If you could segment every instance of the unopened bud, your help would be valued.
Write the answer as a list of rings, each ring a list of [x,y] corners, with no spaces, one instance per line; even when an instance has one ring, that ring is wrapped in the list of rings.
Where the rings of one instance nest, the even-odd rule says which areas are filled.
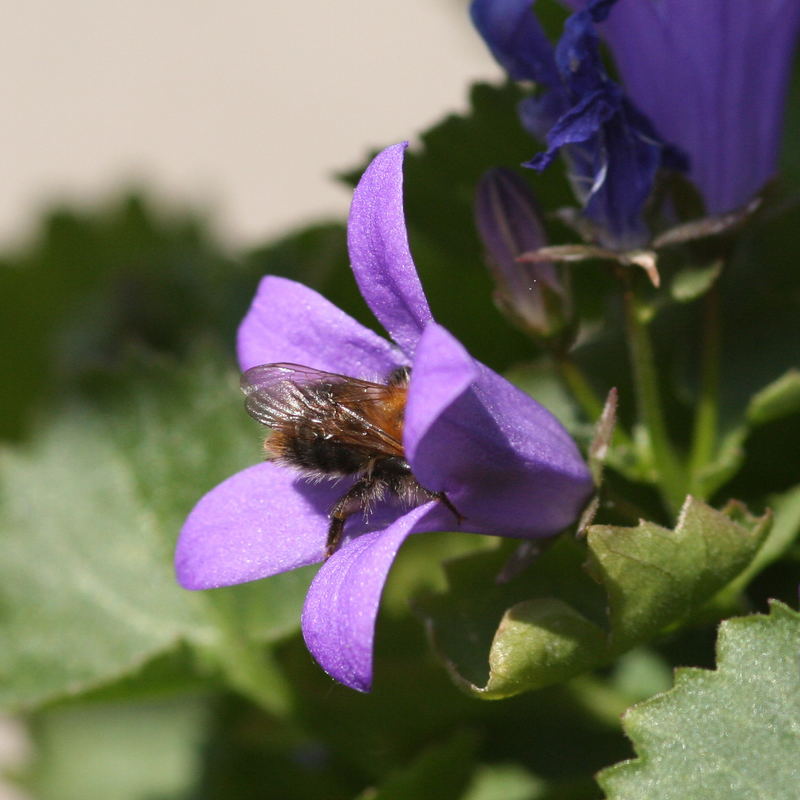
[[[487,171],[479,182],[476,191],[476,224],[486,251],[487,261],[496,283],[495,302],[518,326],[535,337],[551,339],[565,332],[571,322],[571,303],[568,291],[559,278],[556,266],[550,261],[520,262],[518,257],[546,246],[547,241],[535,198],[523,180],[509,170],[497,168]]]

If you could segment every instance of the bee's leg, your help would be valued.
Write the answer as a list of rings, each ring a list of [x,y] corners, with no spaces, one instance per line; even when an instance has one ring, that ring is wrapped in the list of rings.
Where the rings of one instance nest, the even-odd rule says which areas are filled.
[[[419,486],[419,488],[428,500],[435,500],[443,504],[455,516],[458,525],[461,525],[465,518],[452,503],[444,492],[436,492],[426,489],[425,487]]]
[[[337,503],[330,515],[330,522],[325,550],[325,561],[337,550],[343,535],[344,524],[346,516],[342,511],[338,509],[339,503]]]
[[[432,493],[433,497],[440,502],[452,512],[459,526],[461,525],[465,518],[452,503],[444,492],[435,492],[437,493]]]
[[[461,525],[465,518],[452,503],[444,492],[437,492],[435,495],[436,499],[448,508],[454,516],[459,526]]]
[[[386,483],[371,476],[364,476],[355,483],[334,505],[329,513],[330,523],[325,551],[326,560],[337,550],[344,532],[344,525],[347,518],[361,510],[368,510],[370,505],[383,497],[386,490]]]

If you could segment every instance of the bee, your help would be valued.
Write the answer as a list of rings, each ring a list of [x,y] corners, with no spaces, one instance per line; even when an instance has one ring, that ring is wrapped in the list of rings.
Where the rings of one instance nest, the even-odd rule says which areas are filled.
[[[268,459],[296,469],[311,480],[335,479],[355,475],[356,481],[329,510],[330,522],[325,551],[326,560],[336,551],[342,539],[346,520],[360,510],[366,517],[375,504],[386,499],[393,499],[408,507],[436,499],[452,512],[459,524],[464,519],[444,493],[427,489],[416,480],[406,459],[402,443],[404,416],[411,368],[401,367],[391,372],[384,383],[366,381],[290,363],[276,363],[252,367],[242,374],[241,384],[246,409],[251,416],[272,430],[264,444]]]

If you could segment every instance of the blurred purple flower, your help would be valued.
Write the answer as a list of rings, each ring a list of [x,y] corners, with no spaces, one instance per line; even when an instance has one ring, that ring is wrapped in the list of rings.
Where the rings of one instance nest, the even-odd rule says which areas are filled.
[[[691,164],[690,176],[704,196],[709,214],[723,213],[745,205],[773,175],[776,169],[789,76],[800,29],[800,1],[788,0],[621,0],[600,30],[609,43],[629,97],[647,115],[661,135],[687,153]],[[579,7],[579,0],[571,0],[570,5]]]
[[[524,100],[519,109],[522,123],[536,138],[545,139],[549,148],[525,164],[540,171],[547,167],[562,149],[569,165],[569,177],[586,216],[596,227],[598,241],[605,246],[625,250],[643,245],[650,237],[641,213],[660,168],[687,169],[685,157],[661,139],[648,119],[627,99],[619,85],[609,79],[601,60],[595,25],[605,19],[616,0],[591,0],[566,21],[562,38],[554,50],[532,12],[532,0],[473,0],[471,10],[473,21],[497,60],[515,80],[531,80],[545,88],[544,94]]]
[[[392,344],[365,328],[308,287],[283,278],[265,276],[239,331],[238,350],[242,370],[264,363],[291,362],[359,378],[386,377],[399,366],[412,365],[403,437],[406,458],[419,482],[432,491],[444,491],[465,518],[461,530],[519,538],[550,536],[572,523],[593,489],[589,472],[569,434],[545,408],[473,358],[432,316],[409,251],[402,206],[402,144],[381,152],[368,167],[354,193],[348,228],[349,251],[356,280],[369,306],[397,345]],[[177,545],[176,568],[180,583],[188,589],[206,589],[259,579],[323,560],[331,507],[353,482],[309,483],[288,467],[265,461],[231,477],[204,496],[186,519]],[[348,520],[342,546],[323,564],[309,590],[302,617],[303,634],[310,651],[331,677],[362,692],[371,688],[373,639],[378,605],[387,573],[402,542],[414,532],[454,529],[453,513],[435,500],[409,510],[381,503],[366,521],[359,513]]]

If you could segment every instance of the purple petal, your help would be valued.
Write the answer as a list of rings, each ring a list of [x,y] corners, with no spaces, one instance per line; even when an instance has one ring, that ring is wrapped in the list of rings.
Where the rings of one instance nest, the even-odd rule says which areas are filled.
[[[513,80],[530,80],[552,87],[559,83],[559,75],[556,67],[553,48],[532,11],[532,0],[473,0],[470,11],[474,25],[486,42],[495,58]]]
[[[609,82],[599,51],[599,39],[594,25],[605,19],[611,7],[618,0],[589,0],[586,5],[568,18],[565,23],[563,34],[555,48],[555,60],[563,81],[567,84],[575,97],[579,98],[602,89]]]
[[[397,144],[379,153],[367,168],[354,192],[348,224],[348,242],[352,268],[361,292],[372,311],[397,344],[410,356],[425,325],[432,317],[409,250],[403,208],[403,156],[406,144]]]
[[[553,535],[574,521],[593,490],[590,474],[569,434],[549,411],[497,374],[470,358],[461,345],[441,327],[430,325],[420,342],[409,388],[404,440],[408,460],[420,484],[434,491],[444,491],[465,518],[463,529],[499,535],[525,537]]]
[[[548,147],[548,155],[553,151],[568,144],[584,142],[592,137],[596,136],[606,122],[619,112],[621,98],[618,92],[608,91],[598,91],[582,97],[578,103],[566,112],[556,123],[547,135]],[[539,170],[534,157],[531,161],[531,166]]]
[[[302,630],[308,649],[326,672],[339,682],[363,692],[369,691],[372,683],[373,646],[376,620],[380,599],[388,572],[399,548],[418,523],[436,504],[428,503],[410,511],[384,530],[368,533],[346,544],[323,565],[309,589],[302,617]]]
[[[602,138],[603,146],[598,149],[600,169],[585,201],[584,214],[607,232],[600,240],[619,248],[630,248],[640,246],[649,240],[650,236],[643,219],[642,211],[653,188],[659,167],[665,161],[666,149],[659,145],[657,135],[650,133],[649,122],[624,100],[620,112],[605,124]],[[570,149],[572,154],[580,147]],[[596,179],[602,174],[602,180]]]
[[[546,141],[548,133],[561,116],[570,106],[568,93],[564,87],[553,89],[540,95],[527,97],[518,104],[518,111],[522,125],[533,137],[541,141]]]
[[[562,147],[570,166],[570,180],[584,208],[584,213],[595,225],[600,243],[613,248],[626,249],[644,244],[649,236],[642,217],[643,206],[651,191],[657,170],[663,163],[678,167],[677,153],[663,144],[650,123],[626,104],[620,88],[608,78],[600,53],[596,23],[604,21],[617,0],[589,0],[567,19],[562,37],[553,51],[533,13],[531,0],[472,0],[473,20],[497,59],[514,79],[533,78],[548,87],[543,94],[528,98],[519,105],[523,126],[538,138],[545,138],[549,148],[524,164],[540,171],[550,165]],[[634,191],[624,191],[625,186],[632,186]]]
[[[296,363],[322,370],[367,379],[384,378],[400,364],[406,363],[404,356],[387,341],[362,325],[313,290],[301,284],[281,277],[267,276],[261,282],[252,304],[239,328],[237,348],[241,370],[262,364],[282,362]]]
[[[236,584],[262,578],[323,560],[328,527],[327,511],[344,490],[329,484],[313,485],[300,480],[294,471],[267,461],[248,468],[232,476],[205,495],[194,508],[185,522],[177,544],[175,563],[178,580],[186,589],[204,589]]]
[[[629,96],[650,119],[663,138],[680,146],[691,158],[691,176],[704,194],[709,212],[722,213],[743,204],[770,178],[776,166],[790,68],[800,26],[800,4],[795,0],[655,0],[647,2],[621,1],[600,29],[609,41]]]
[[[404,425],[404,446],[409,463],[413,466],[417,457],[417,452],[431,428],[450,405],[468,389],[478,376],[478,368],[475,361],[458,341],[442,327],[435,323],[430,323],[426,328],[419,342],[410,383]],[[433,476],[425,476],[427,480],[422,480],[423,485],[435,491],[446,490],[444,483],[434,482]],[[421,479],[421,475],[414,470],[415,475]]]

